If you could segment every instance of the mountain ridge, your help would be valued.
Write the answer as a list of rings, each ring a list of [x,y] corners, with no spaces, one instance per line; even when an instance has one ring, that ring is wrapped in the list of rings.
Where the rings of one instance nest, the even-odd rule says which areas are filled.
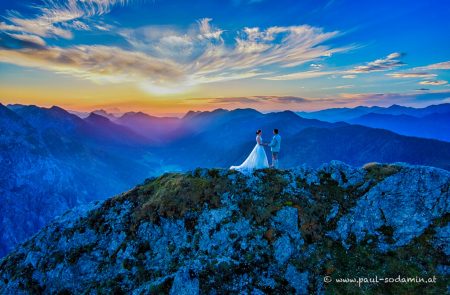
[[[450,103],[444,103],[442,104],[432,105],[422,108],[416,108],[403,106],[395,104],[388,107],[371,106],[373,107],[360,106],[353,108],[334,108],[308,112],[298,112],[296,113],[307,118],[313,118],[332,122],[341,121],[348,121],[369,113],[396,115],[403,114],[420,117],[436,113],[450,113]]]
[[[449,221],[450,205],[449,198],[450,172],[432,167],[414,166],[400,163],[367,165],[362,168],[355,168],[338,161],[334,161],[317,169],[301,166],[291,170],[262,169],[248,175],[222,169],[198,169],[183,174],[171,173],[147,180],[143,184],[113,198],[70,211],[50,224],[6,257],[0,260],[0,293],[23,292],[65,293],[94,292],[119,293],[209,294],[243,292],[256,294],[279,293],[287,294],[330,293],[348,293],[355,289],[354,284],[324,283],[324,276],[334,279],[345,277],[362,277],[372,274],[382,277],[438,277],[437,284],[363,284],[364,292],[385,293],[431,292],[444,294],[448,287],[447,276],[449,249],[444,237],[450,233]]]
[[[450,140],[450,112],[446,113],[435,113],[426,115],[422,117],[416,117],[405,114],[395,115],[385,114],[369,113],[348,121],[349,123],[362,125],[373,128],[380,128],[392,131],[402,135],[436,139],[449,142]]]
[[[0,230],[4,233],[0,238],[0,256],[5,255],[18,243],[24,240],[62,211],[88,201],[101,199],[129,188],[149,177],[169,171],[184,171],[201,167],[218,167],[225,168],[242,163],[255,145],[255,130],[263,129],[263,142],[269,142],[273,128],[279,128],[283,141],[280,163],[281,168],[291,168],[304,163],[315,168],[332,160],[341,160],[357,167],[371,161],[390,162],[401,161],[450,169],[450,143],[398,135],[388,131],[343,123],[332,123],[302,118],[290,112],[264,114],[250,109],[231,111],[220,110],[216,115],[208,113],[205,121],[201,115],[197,123],[188,119],[177,119],[171,132],[165,132],[166,125],[153,126],[142,133],[150,136],[144,140],[127,127],[95,115],[91,117],[98,120],[82,119],[59,108],[40,108],[36,106],[14,106],[0,108],[6,114],[0,117],[0,179],[3,197],[0,208],[3,217],[0,221]],[[166,133],[166,139],[151,141],[161,132]],[[184,124],[180,128],[178,121]],[[270,156],[268,148],[265,152]],[[137,124],[138,129],[143,125]]]
[[[21,106],[14,110],[0,106],[0,171],[1,195],[0,210],[2,218],[0,218],[0,256],[6,255],[17,244],[30,236],[61,212],[80,204],[104,198],[113,193],[117,193],[131,187],[145,178],[158,173],[159,167],[140,145],[129,146],[134,137],[121,138],[124,142],[117,142],[117,134],[111,134],[112,129],[103,134],[95,125],[55,108],[42,110],[35,107],[28,108]],[[25,117],[17,113],[26,113]],[[120,129],[126,128],[119,125]]]

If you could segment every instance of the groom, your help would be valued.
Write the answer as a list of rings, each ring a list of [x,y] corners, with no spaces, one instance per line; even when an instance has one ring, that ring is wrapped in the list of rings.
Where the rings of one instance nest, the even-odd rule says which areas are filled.
[[[271,167],[276,168],[278,168],[278,158],[280,150],[281,144],[281,136],[277,133],[279,133],[278,129],[274,129],[273,132],[274,136],[273,136],[272,140],[268,146],[270,146],[272,155],[272,162]]]

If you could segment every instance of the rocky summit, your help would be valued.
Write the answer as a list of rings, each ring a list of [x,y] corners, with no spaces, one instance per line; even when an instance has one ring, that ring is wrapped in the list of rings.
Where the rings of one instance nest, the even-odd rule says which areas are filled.
[[[170,173],[151,179],[129,191],[104,201],[71,210],[47,226],[0,261],[0,294],[288,294],[444,294],[449,291],[450,267],[450,201],[449,197],[450,173],[441,169],[403,164],[369,164],[359,169],[335,161],[315,169],[304,166],[289,170],[262,169],[248,176],[236,171],[216,169],[198,169],[188,173]],[[337,283],[338,278],[399,278],[436,277],[435,283]]]

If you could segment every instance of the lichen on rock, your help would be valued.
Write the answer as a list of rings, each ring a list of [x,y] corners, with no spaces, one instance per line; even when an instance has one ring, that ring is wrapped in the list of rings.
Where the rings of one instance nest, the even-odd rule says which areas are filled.
[[[40,293],[93,294],[99,293],[166,294],[307,294],[313,293],[346,294],[358,292],[373,294],[412,294],[417,293],[444,294],[449,287],[447,281],[450,272],[448,235],[450,218],[449,186],[450,172],[440,169],[402,164],[371,164],[361,168],[352,167],[340,162],[334,161],[315,170],[304,166],[289,170],[261,169],[248,176],[235,171],[216,169],[198,169],[188,173],[170,173],[151,179],[127,192],[82,210],[76,209],[60,217],[0,261],[0,294]],[[352,284],[325,284],[323,277],[399,276],[438,276],[438,283],[431,285],[387,285],[366,284],[360,288]]]

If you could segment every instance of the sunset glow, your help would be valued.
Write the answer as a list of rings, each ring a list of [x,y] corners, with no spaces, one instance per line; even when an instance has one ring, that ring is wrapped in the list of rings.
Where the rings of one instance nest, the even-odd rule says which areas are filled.
[[[420,106],[449,101],[450,40],[447,35],[449,7],[438,1],[395,1],[383,1],[372,5],[343,0],[329,1],[210,1],[194,4],[172,0],[145,1],[91,0],[44,1],[32,0],[18,3],[7,1],[0,3],[0,103],[35,104],[45,106],[58,105],[72,110],[88,111],[100,108],[122,112],[136,110],[162,115],[180,115],[190,110],[209,110],[217,108],[254,108],[262,111],[285,110],[314,110],[333,107],[398,104]],[[280,12],[275,16],[267,19],[267,9]],[[426,54],[431,47],[434,54]]]

